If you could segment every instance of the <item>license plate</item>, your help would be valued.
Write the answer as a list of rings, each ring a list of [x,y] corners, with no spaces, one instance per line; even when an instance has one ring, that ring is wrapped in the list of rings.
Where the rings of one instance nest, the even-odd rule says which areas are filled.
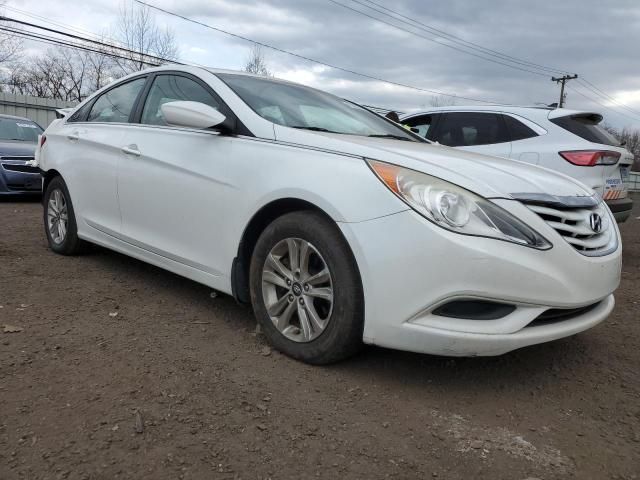
[[[620,176],[612,177],[606,179],[603,197],[604,200],[614,200],[627,197],[627,189],[624,180],[623,168],[621,166],[620,172]]]

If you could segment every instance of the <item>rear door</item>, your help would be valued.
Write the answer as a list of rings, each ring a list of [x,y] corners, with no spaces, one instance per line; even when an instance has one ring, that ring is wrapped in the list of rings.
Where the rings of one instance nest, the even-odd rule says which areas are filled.
[[[508,132],[501,115],[489,112],[443,112],[438,123],[434,138],[440,144],[489,155],[508,158],[511,152],[511,144]]]
[[[510,158],[532,164],[537,165],[540,163],[540,150],[541,146],[538,137],[547,132],[541,127],[526,119],[517,115],[509,114],[504,113],[502,117],[507,127],[511,141],[511,149]]]
[[[56,142],[62,165],[62,174],[69,189],[79,221],[110,234],[120,232],[121,220],[117,194],[117,178],[118,164],[122,155],[121,148],[126,129],[137,100],[145,84],[146,76],[142,76],[114,86],[84,106],[68,119],[60,128],[56,128],[53,136],[48,135],[48,142]]]

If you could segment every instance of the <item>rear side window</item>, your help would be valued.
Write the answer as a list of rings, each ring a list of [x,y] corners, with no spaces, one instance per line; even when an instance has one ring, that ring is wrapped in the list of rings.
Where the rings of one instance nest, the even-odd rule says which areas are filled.
[[[127,123],[137,97],[147,78],[139,78],[118,86],[102,94],[94,103],[87,117],[87,122],[110,122]]]
[[[443,113],[436,139],[441,144],[453,147],[483,145],[501,143],[510,141],[506,127],[500,115],[492,113],[471,112],[465,113]]]
[[[508,115],[504,115],[503,118],[509,131],[510,135],[512,141],[516,141],[534,137],[539,136],[536,132],[526,125],[520,121]]]
[[[572,133],[588,141],[595,143],[603,144],[611,146],[620,146],[619,141],[599,124],[602,118],[598,115],[588,115],[574,115],[550,119],[551,122]]]
[[[420,115],[422,116],[415,117],[402,122],[402,123],[407,125],[418,130],[417,134],[425,138],[428,138],[428,133],[430,129],[434,122],[434,115]]]
[[[88,113],[92,103],[90,100],[89,102],[84,105],[80,108],[68,118],[67,122],[83,122],[86,117]]]
[[[167,125],[162,115],[161,106],[166,103],[174,101],[191,101],[203,103],[216,109],[220,110],[220,103],[201,85],[197,82],[187,77],[176,75],[160,75],[155,78],[146,100],[141,119],[141,123],[152,125]]]

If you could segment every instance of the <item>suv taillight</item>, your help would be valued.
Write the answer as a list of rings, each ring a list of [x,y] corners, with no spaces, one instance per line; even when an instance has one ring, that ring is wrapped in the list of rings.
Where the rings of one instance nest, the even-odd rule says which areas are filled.
[[[41,135],[40,137],[40,141],[39,146],[41,148],[43,147],[46,141],[46,137],[45,135]]]
[[[582,150],[578,151],[565,151],[559,152],[559,155],[569,162],[575,165],[582,166],[609,165],[613,165],[617,163],[622,155],[618,152],[610,151],[588,150]]]

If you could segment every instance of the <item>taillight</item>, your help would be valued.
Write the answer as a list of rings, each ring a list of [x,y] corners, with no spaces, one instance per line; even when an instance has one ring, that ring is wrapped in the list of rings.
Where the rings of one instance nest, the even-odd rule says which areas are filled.
[[[44,145],[46,141],[46,137],[45,135],[41,135],[40,138],[39,146],[41,149]]]
[[[610,151],[586,150],[582,150],[578,151],[567,151],[559,152],[559,155],[569,162],[575,165],[582,166],[609,165],[613,165],[617,163],[622,155],[618,152]]]

